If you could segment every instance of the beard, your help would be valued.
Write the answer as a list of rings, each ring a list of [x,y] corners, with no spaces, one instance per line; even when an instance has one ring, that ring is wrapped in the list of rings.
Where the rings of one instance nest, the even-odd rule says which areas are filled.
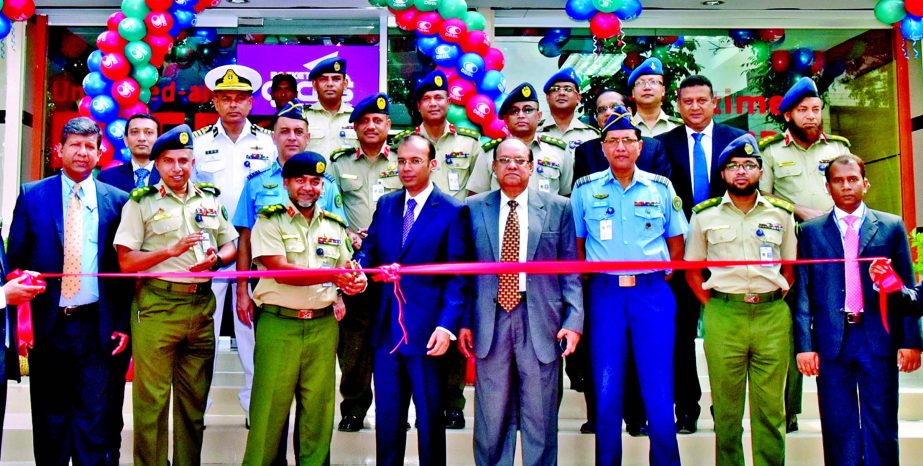
[[[812,144],[818,140],[822,131],[822,127],[820,123],[817,126],[809,130],[806,130],[792,123],[789,127],[790,132],[799,140],[805,142],[812,143]]]
[[[741,188],[734,185],[728,185],[728,192],[733,195],[742,197],[746,196],[750,196],[754,194],[758,187],[758,183],[753,183]]]
[[[308,209],[312,208],[315,204],[317,200],[307,201],[303,201],[292,199],[293,203],[298,207],[302,209]]]

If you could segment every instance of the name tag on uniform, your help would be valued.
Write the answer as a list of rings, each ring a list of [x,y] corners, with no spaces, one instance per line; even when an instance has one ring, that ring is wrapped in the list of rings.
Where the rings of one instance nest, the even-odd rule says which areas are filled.
[[[600,239],[604,241],[608,240],[612,240],[613,236],[613,223],[612,219],[605,219],[600,221]]]
[[[760,248],[760,260],[763,261],[770,262],[774,260],[773,247],[769,244],[764,244]],[[774,264],[763,264],[762,267],[772,267]]]
[[[384,185],[379,182],[371,186],[371,197],[373,202],[377,202],[378,199],[385,194],[385,189]]]
[[[549,179],[540,177],[538,181],[538,185],[539,191],[544,192],[550,192],[551,190],[551,186],[550,181]]]
[[[358,179],[358,176],[353,174],[346,173],[342,173],[341,175],[340,173],[340,177],[344,179],[348,179],[353,180]]]
[[[458,172],[453,170],[449,170],[448,175],[448,185],[450,191],[458,191],[461,189],[460,182],[460,176]]]

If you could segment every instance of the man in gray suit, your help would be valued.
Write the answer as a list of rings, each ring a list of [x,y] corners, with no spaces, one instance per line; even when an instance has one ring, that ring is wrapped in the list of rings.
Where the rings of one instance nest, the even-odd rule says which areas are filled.
[[[514,274],[478,275],[475,279],[476,299],[463,324],[458,340],[459,349],[468,357],[473,352],[477,358],[476,371],[474,446],[475,460],[478,465],[512,464],[515,456],[517,427],[521,432],[523,441],[523,464],[552,465],[557,463],[558,406],[561,359],[573,353],[583,330],[583,300],[578,275],[532,275]],[[575,226],[569,201],[565,197],[528,188],[534,154],[520,140],[508,139],[498,145],[493,155],[493,167],[501,189],[468,198],[477,261],[487,262],[570,261],[577,259]]]

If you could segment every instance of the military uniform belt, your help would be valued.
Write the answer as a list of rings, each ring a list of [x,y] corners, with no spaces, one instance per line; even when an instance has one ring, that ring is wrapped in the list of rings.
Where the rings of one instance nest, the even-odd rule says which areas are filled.
[[[152,278],[145,281],[148,286],[159,289],[180,294],[190,294],[203,295],[211,293],[211,282],[193,283],[186,283],[172,282],[165,280]]]
[[[281,317],[303,320],[308,320],[317,319],[329,316],[333,313],[333,307],[329,306],[319,309],[295,309],[269,304],[264,304],[261,309],[264,312],[277,315]]]
[[[752,304],[766,303],[776,301],[783,298],[783,294],[782,290],[777,290],[765,293],[743,293],[739,294],[725,293],[713,290],[711,295],[717,299],[726,301],[741,302]]]

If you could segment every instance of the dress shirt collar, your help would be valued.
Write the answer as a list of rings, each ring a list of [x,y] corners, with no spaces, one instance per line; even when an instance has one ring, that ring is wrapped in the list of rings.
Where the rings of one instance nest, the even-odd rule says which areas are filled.
[[[859,217],[859,221],[855,224],[855,228],[859,229],[864,221],[866,214],[866,206],[864,202],[861,202],[858,208],[852,213],[847,213],[838,207],[834,206],[833,213],[838,226],[843,234],[845,234],[845,224],[844,218],[851,215],[854,216]]]
[[[428,198],[434,189],[434,185],[431,180],[426,188],[415,196],[410,196],[410,192],[405,190],[405,212],[406,210],[407,203],[412,197],[417,203],[417,207],[416,212],[419,212],[423,205],[427,202]],[[418,216],[415,212],[415,218]]]
[[[144,166],[140,165],[136,162],[134,158],[132,158],[131,162],[132,168],[132,172],[136,172],[138,169],[143,168],[149,170],[149,172],[148,176],[150,176],[150,172],[154,171],[154,162],[149,160]]]
[[[528,189],[525,189],[524,191],[514,198],[510,198],[503,190],[500,190],[501,209],[505,206],[508,208],[508,202],[514,199],[519,207],[524,207],[528,205]]]
[[[711,120],[704,130],[700,132],[706,136],[706,137],[711,138],[713,133],[714,126],[714,122],[715,121]],[[687,134],[687,138],[692,138],[692,134],[698,133],[687,125],[686,124],[685,129]]]
[[[70,178],[62,171],[62,189],[66,199],[72,191],[75,184],[79,184],[81,191],[78,196],[84,206],[91,208],[95,208],[96,204],[96,187],[94,182],[94,178],[90,176],[78,183]]]

